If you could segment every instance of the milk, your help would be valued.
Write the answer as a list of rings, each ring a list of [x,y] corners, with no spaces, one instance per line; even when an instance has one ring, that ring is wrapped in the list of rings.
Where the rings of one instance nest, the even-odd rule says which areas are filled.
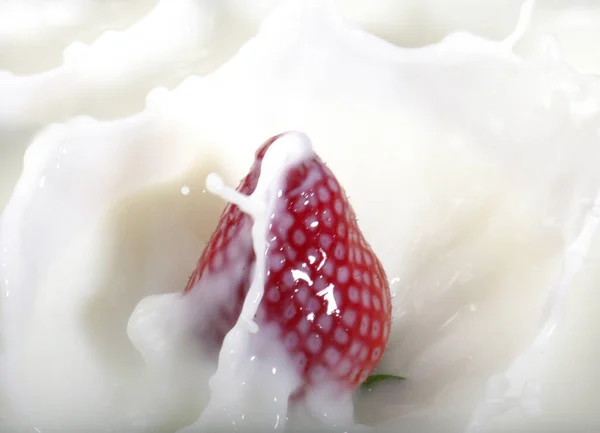
[[[594,316],[594,275],[578,272],[594,263],[595,196],[598,183],[595,166],[597,129],[595,82],[568,71],[553,39],[531,38],[545,12],[538,4],[528,25],[526,9],[514,33],[492,41],[460,33],[418,50],[398,48],[367,33],[326,2],[283,2],[248,14],[202,2],[162,2],[131,28],[65,51],[65,62],[54,69],[29,76],[3,75],[3,130],[38,130],[36,125],[57,122],[37,134],[26,153],[24,169],[0,222],[0,282],[3,286],[3,410],[7,424],[55,432],[71,428],[129,431],[179,431],[202,419],[211,399],[209,380],[218,370],[201,352],[178,313],[181,291],[215,225],[224,202],[205,191],[205,176],[216,171],[231,186],[248,171],[256,147],[269,136],[287,130],[303,130],[347,190],[364,233],[386,269],[394,295],[394,328],[380,371],[409,377],[406,382],[385,384],[356,394],[356,421],[382,430],[411,431],[442,427],[458,432],[481,428],[518,429],[559,419],[568,425],[583,417],[597,423],[586,403],[595,399],[595,358],[584,351],[595,339],[585,332]],[[152,50],[143,50],[143,41],[154,30],[177,31]],[[242,30],[228,38],[221,25],[243,22]],[[384,15],[393,5],[382,2],[374,5],[371,17]],[[271,413],[284,413],[275,403],[260,406]],[[191,58],[190,70],[204,73],[181,80]],[[266,386],[263,397],[283,392]],[[230,396],[218,387],[221,404]],[[134,55],[123,57],[125,41]],[[118,96],[140,80],[134,92]],[[260,22],[256,38],[245,42]],[[244,401],[225,406],[238,411]],[[109,88],[116,96],[103,98]]]

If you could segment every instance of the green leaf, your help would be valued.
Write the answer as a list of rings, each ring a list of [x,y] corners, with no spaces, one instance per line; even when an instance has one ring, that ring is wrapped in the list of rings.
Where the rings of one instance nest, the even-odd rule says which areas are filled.
[[[405,380],[405,378],[401,376],[392,375],[388,374],[376,374],[369,376],[361,385],[361,387],[370,387],[370,386],[383,381],[388,380]]]

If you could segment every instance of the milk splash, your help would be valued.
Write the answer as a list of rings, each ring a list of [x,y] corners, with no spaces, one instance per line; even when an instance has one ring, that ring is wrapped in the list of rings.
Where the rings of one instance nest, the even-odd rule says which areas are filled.
[[[14,423],[51,432],[73,429],[174,431],[197,420],[207,402],[206,382],[216,371],[193,350],[179,294],[161,295],[182,288],[222,208],[203,192],[206,173],[218,171],[230,182],[244,174],[255,144],[283,130],[304,130],[348,191],[364,232],[391,277],[395,311],[393,331],[381,369],[410,377],[405,383],[357,397],[358,421],[394,431],[424,431],[434,420],[455,431],[462,431],[479,401],[469,430],[491,428],[501,410],[514,409],[545,416],[540,404],[542,355],[549,347],[548,330],[556,337],[569,289],[597,228],[598,146],[597,79],[578,76],[563,65],[552,43],[535,47],[539,56],[525,59],[512,52],[527,20],[522,19],[511,37],[497,43],[460,32],[423,49],[402,49],[379,39],[343,19],[330,1],[283,1],[264,21],[259,33],[224,65],[208,75],[189,77],[169,92],[171,81],[146,75],[148,65],[171,67],[170,58],[185,75],[185,59],[221,47],[210,34],[214,2],[159,2],[183,23],[177,36],[138,56],[110,57],[124,40],[139,48],[153,27],[169,30],[168,16],[154,14],[142,31],[124,32],[66,52],[65,64],[49,72],[24,77],[0,73],[0,123],[11,126],[59,120],[69,115],[94,111],[84,103],[89,95],[112,96],[114,105],[131,102],[115,95],[144,75],[156,90],[147,95],[145,111],[118,120],[100,121],[84,116],[48,128],[33,140],[26,155],[23,173],[0,221],[0,284],[3,288],[2,311],[4,399]],[[230,364],[224,363],[213,382],[215,398],[199,425],[219,423],[217,413],[226,407],[234,420],[240,417],[219,381]],[[244,414],[269,410],[269,426],[284,412],[281,400]],[[597,363],[562,374],[572,377],[579,369],[587,382]],[[508,369],[508,373],[492,377],[487,396],[480,391],[490,375]],[[254,334],[241,327],[247,341],[269,332],[265,328]],[[367,166],[375,191],[359,175]],[[538,339],[540,309],[548,301]],[[596,390],[578,401],[596,401]],[[534,340],[534,348],[517,357]]]

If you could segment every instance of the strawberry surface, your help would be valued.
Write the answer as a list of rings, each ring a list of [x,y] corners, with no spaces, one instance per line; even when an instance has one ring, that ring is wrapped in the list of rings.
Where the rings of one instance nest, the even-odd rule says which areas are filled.
[[[307,386],[331,380],[349,389],[355,389],[377,366],[387,343],[391,324],[391,302],[388,282],[383,268],[359,229],[355,214],[343,189],[333,174],[317,154],[285,172],[266,237],[267,241],[266,279],[263,298],[255,319],[259,325],[268,325],[277,330],[279,339]],[[228,204],[186,287],[185,292],[197,292],[214,289],[214,284],[202,284],[220,278],[219,290],[227,295],[211,315],[211,326],[202,336],[204,340],[218,347],[237,320],[252,280],[252,269],[256,262],[251,239],[252,219],[233,204]],[[274,136],[260,147],[250,172],[242,181],[237,190],[247,196],[254,192],[260,173],[262,160],[269,147],[280,136]]]

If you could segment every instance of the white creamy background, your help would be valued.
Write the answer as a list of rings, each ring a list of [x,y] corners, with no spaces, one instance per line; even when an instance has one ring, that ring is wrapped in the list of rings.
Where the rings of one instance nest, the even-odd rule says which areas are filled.
[[[54,22],[32,24],[4,17],[34,4],[24,15],[33,18],[41,9],[32,2],[0,2],[0,102],[0,200],[6,204],[21,171],[24,149],[34,140],[26,156],[26,169],[0,226],[2,247],[20,245],[20,250],[0,251],[5,294],[3,305],[4,360],[10,374],[4,389],[4,412],[16,410],[18,421],[51,432],[68,427],[127,430],[135,428],[176,429],[195,421],[206,398],[205,375],[192,354],[179,352],[176,310],[164,309],[159,318],[177,339],[148,334],[149,340],[173,345],[157,350],[155,365],[145,365],[127,338],[127,322],[137,303],[148,294],[181,291],[223,205],[221,201],[203,192],[205,176],[212,171],[221,172],[231,184],[244,175],[256,146],[269,135],[291,127],[306,130],[349,192],[366,235],[382,259],[397,294],[395,334],[381,369],[410,377],[403,384],[384,385],[357,399],[359,421],[392,426],[394,431],[434,431],[436,427],[463,432],[477,403],[485,400],[486,378],[506,370],[538,332],[546,287],[561,274],[562,235],[573,241],[583,220],[567,221],[592,206],[578,200],[595,197],[598,122],[592,118],[597,102],[596,83],[583,80],[579,95],[569,71],[531,64],[524,68],[506,51],[451,44],[425,51],[402,51],[328,19],[325,9],[283,8],[264,25],[259,36],[222,69],[218,70],[256,31],[276,2],[171,0],[159,2],[57,2]],[[595,337],[597,248],[593,248],[564,305],[567,314],[540,361],[525,368],[532,394],[541,383],[543,411],[537,416],[515,409],[486,425],[499,431],[564,430],[597,426],[598,345]],[[341,11],[354,23],[400,46],[419,47],[434,43],[456,29],[502,40],[515,28],[521,2],[439,2],[340,2]],[[517,43],[516,53],[544,62],[542,34],[553,31],[570,66],[583,73],[599,72],[597,10],[584,3],[537,2],[527,34]],[[545,111],[538,108],[550,87],[568,95]],[[554,225],[541,226],[545,214],[555,217]]]

